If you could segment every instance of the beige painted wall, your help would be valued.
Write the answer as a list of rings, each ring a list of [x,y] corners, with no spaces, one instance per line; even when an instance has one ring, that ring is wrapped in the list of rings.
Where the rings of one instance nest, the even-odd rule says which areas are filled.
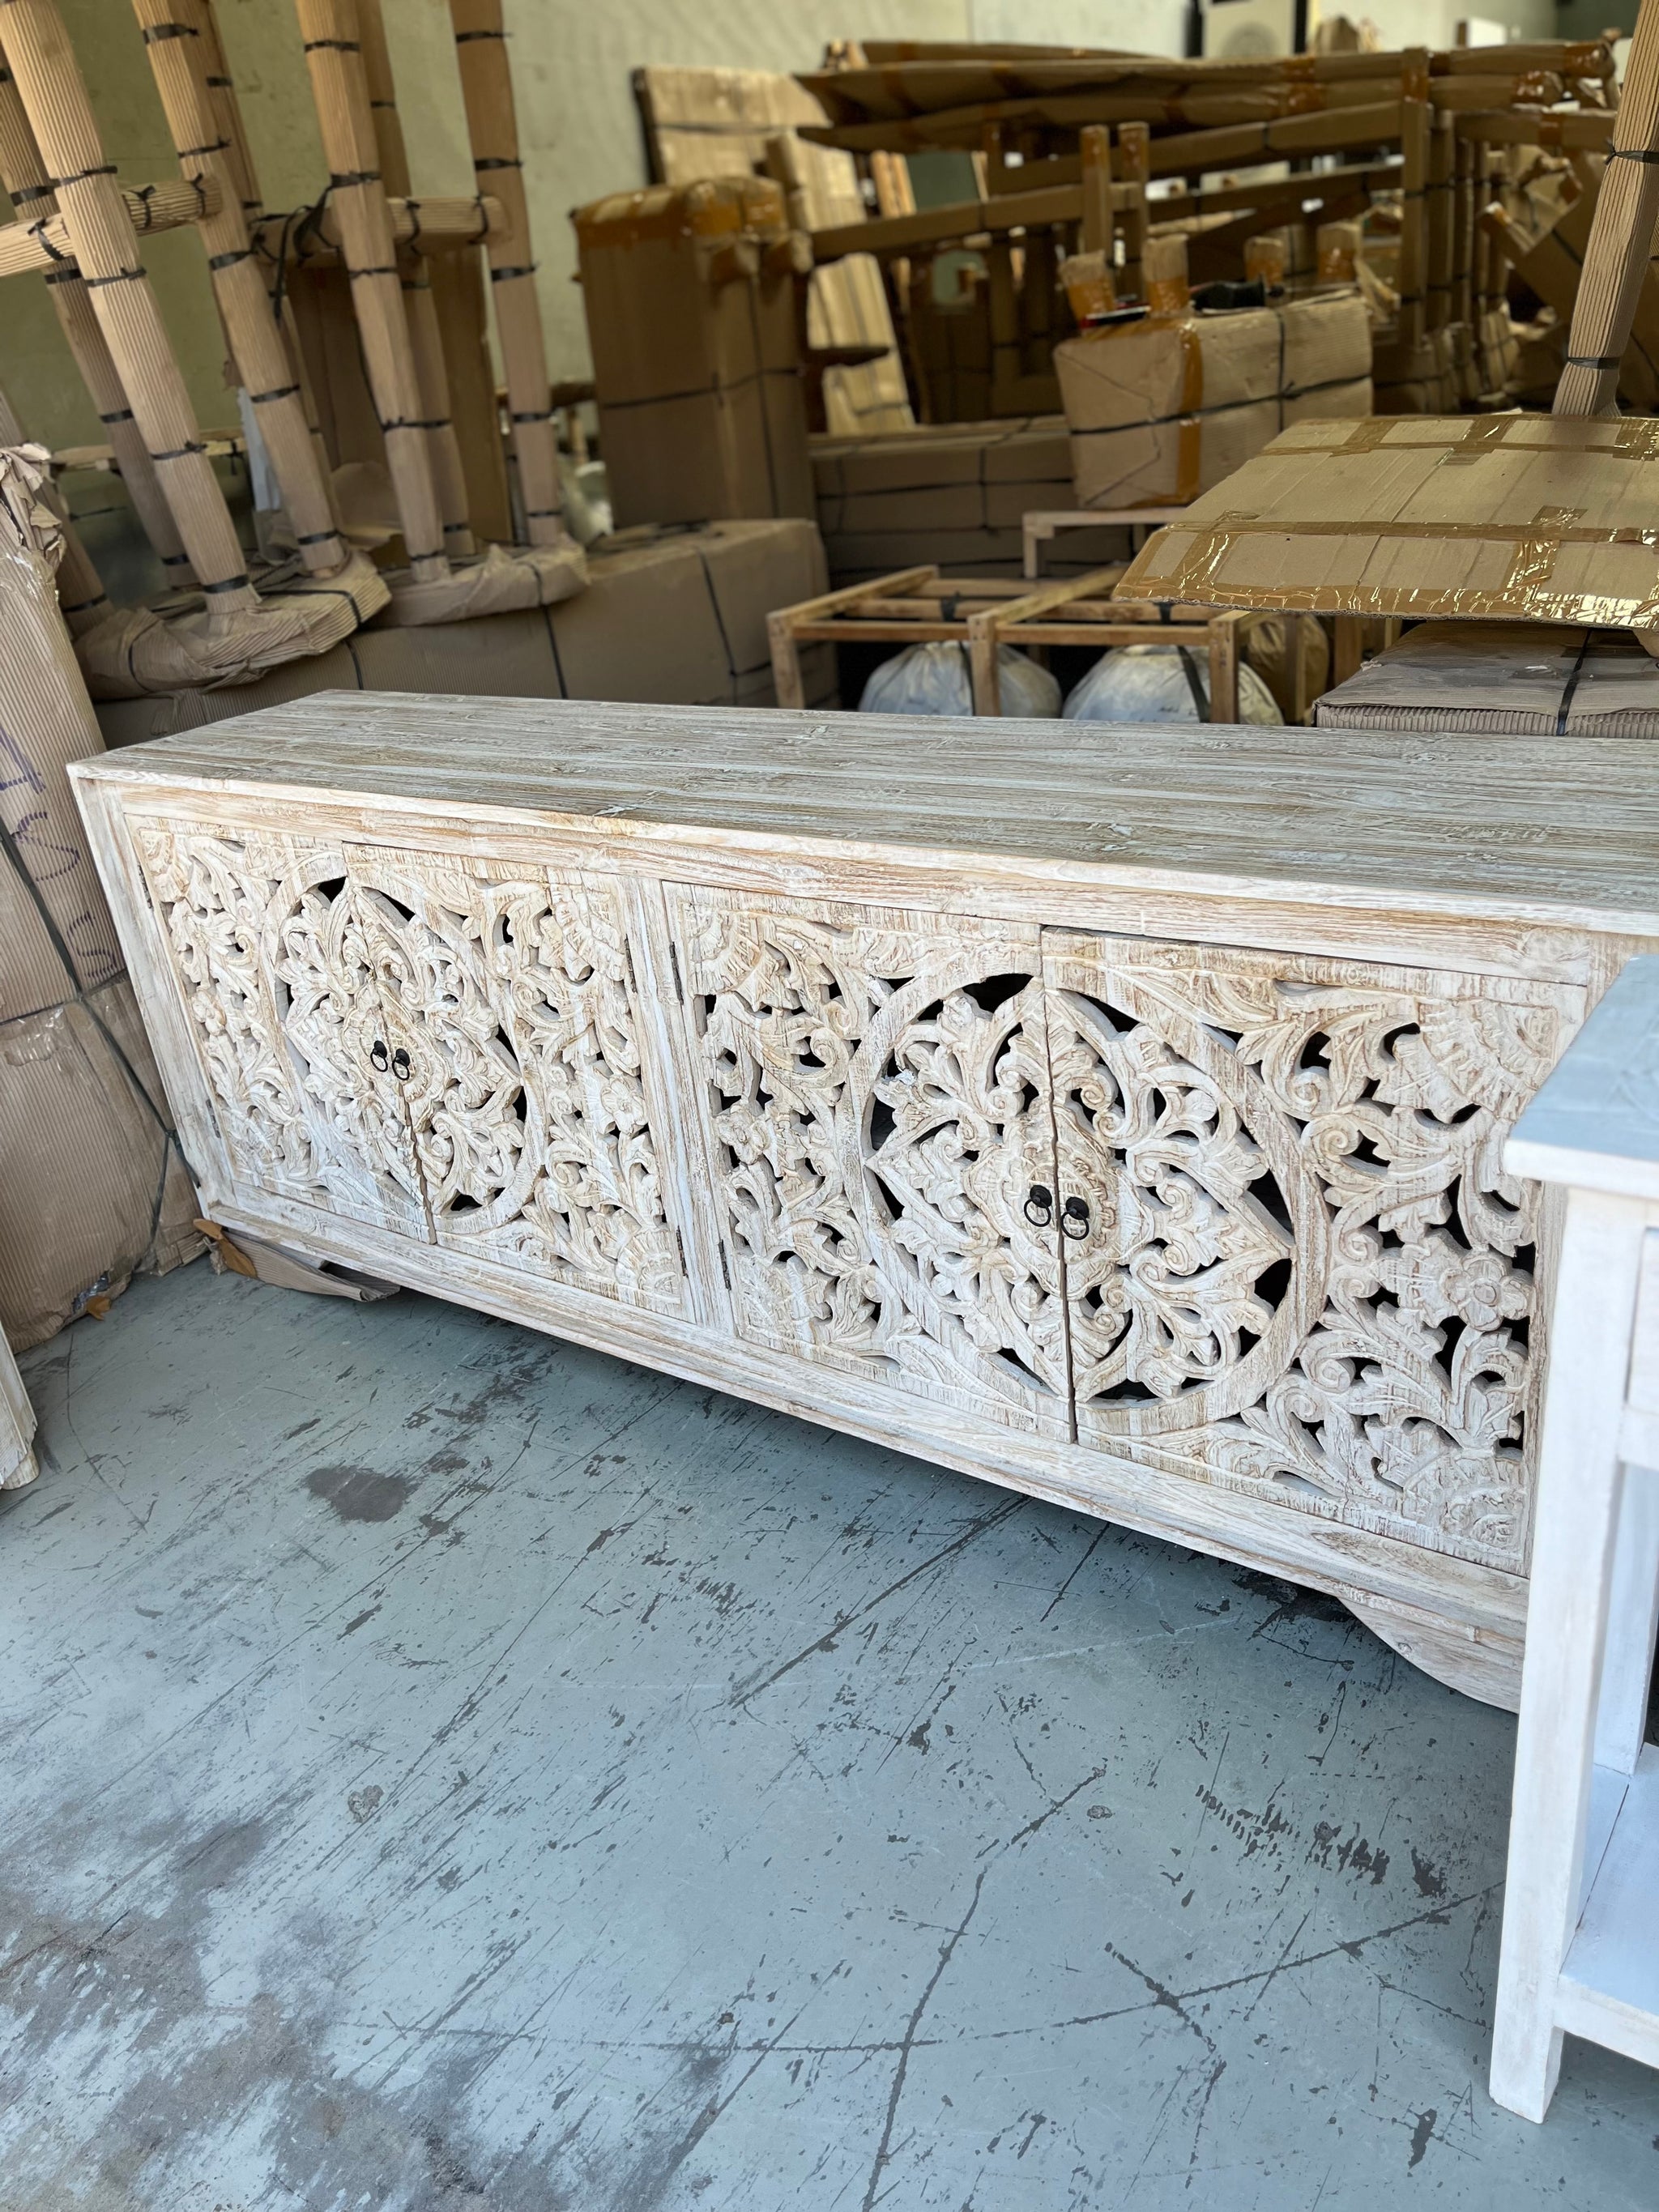
[[[723,64],[786,70],[812,67],[830,38],[875,36],[1093,43],[1175,52],[1181,46],[1183,0],[506,0],[551,371],[556,377],[586,373],[587,355],[568,210],[601,193],[644,181],[644,153],[629,77],[639,64]],[[239,86],[267,206],[283,209],[312,201],[326,181],[291,0],[217,0],[226,46]],[[119,0],[60,0],[106,141],[124,181],[145,183],[177,169],[135,21]],[[446,0],[383,0],[417,191],[465,192],[472,187]],[[58,335],[46,289],[30,277],[7,279],[0,343],[0,379],[32,434],[54,445],[94,441],[101,434]],[[193,233],[149,240],[146,257],[204,424],[214,428],[235,419],[201,250]],[[1466,0],[1349,0],[1376,21],[1388,43],[1449,43]],[[1500,14],[1530,36],[1547,35],[1554,15],[1549,0],[1505,0]]]

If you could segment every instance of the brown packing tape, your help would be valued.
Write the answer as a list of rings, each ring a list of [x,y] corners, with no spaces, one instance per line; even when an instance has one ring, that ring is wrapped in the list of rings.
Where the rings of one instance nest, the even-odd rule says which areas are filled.
[[[1584,591],[1549,591],[1563,552],[1571,547],[1638,545],[1659,550],[1659,530],[1539,529],[1535,525],[1459,524],[1457,538],[1514,548],[1503,583],[1492,588],[1389,586],[1369,590],[1349,584],[1296,587],[1292,592],[1253,586],[1250,604],[1266,608],[1379,617],[1496,618],[1523,611],[1529,620],[1589,621],[1624,628],[1649,630],[1659,623],[1659,580],[1645,594],[1607,595],[1587,615]],[[1247,537],[1261,545],[1299,539],[1330,540],[1333,526],[1325,523],[1258,522],[1243,517],[1195,532],[1173,573],[1159,578],[1158,596],[1226,604],[1220,573],[1234,548]],[[1444,523],[1363,523],[1351,533],[1359,542],[1444,544],[1449,533]]]

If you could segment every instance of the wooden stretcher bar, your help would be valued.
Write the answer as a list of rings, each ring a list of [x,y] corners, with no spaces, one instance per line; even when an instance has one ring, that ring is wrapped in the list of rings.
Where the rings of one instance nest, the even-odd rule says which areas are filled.
[[[768,616],[778,704],[801,708],[805,702],[799,650],[810,642],[920,644],[957,641],[969,650],[973,713],[995,715],[1002,711],[996,654],[1000,645],[1080,646],[1098,651],[1152,641],[1202,650],[1209,662],[1211,720],[1236,720],[1238,708],[1238,659],[1243,636],[1264,617],[1250,611],[1114,600],[1109,593],[1125,571],[1113,567],[1034,589],[1024,580],[948,580],[932,563],[851,586]]]
[[[1082,222],[1084,212],[1084,188],[1081,183],[951,204],[892,218],[876,218],[815,231],[811,234],[814,261],[820,264],[860,252],[884,258],[976,237],[1000,237],[1010,232]],[[1096,191],[1111,214],[1133,211],[1141,190],[1137,185],[1108,181],[1104,192]]]

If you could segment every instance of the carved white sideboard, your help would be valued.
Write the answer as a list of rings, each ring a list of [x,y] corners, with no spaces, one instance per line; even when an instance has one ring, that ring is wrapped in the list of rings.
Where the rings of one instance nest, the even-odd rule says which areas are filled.
[[[72,773],[204,1208],[218,1220],[1337,1594],[1407,1656],[1480,1697],[1516,1702],[1553,1220],[1500,1161],[1506,1133],[1626,956],[1659,945],[1659,766],[1645,744],[1242,728],[1142,729],[329,694],[76,766]]]

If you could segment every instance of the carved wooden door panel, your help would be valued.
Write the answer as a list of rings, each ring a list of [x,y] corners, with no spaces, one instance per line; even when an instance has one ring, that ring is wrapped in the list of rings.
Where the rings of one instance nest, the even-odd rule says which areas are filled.
[[[1088,1208],[1063,1250],[1079,1441],[1510,1571],[1525,1569],[1528,1422],[1537,1409],[1536,1191],[1502,1170],[1503,1139],[1584,1014],[1581,989],[1287,955],[1047,932],[1044,945],[1060,1193]]]
[[[380,848],[352,847],[349,859],[368,952],[392,1030],[435,1242],[461,1253],[634,1304],[680,1312],[686,1288],[676,1230],[668,1218],[657,1133],[669,1125],[642,1043],[621,887],[615,878],[453,860]]]
[[[234,1183],[424,1239],[428,1231],[410,1134],[385,1043],[385,1022],[340,846],[313,839],[137,818],[133,832],[196,1043]]]
[[[1054,1152],[1048,1092],[1037,930],[869,907],[763,898],[697,887],[668,886],[669,914],[695,1033],[720,1233],[741,1335],[855,1374],[873,1387],[919,1392],[1043,1434],[1068,1434],[1066,1347],[1054,1215]]]

